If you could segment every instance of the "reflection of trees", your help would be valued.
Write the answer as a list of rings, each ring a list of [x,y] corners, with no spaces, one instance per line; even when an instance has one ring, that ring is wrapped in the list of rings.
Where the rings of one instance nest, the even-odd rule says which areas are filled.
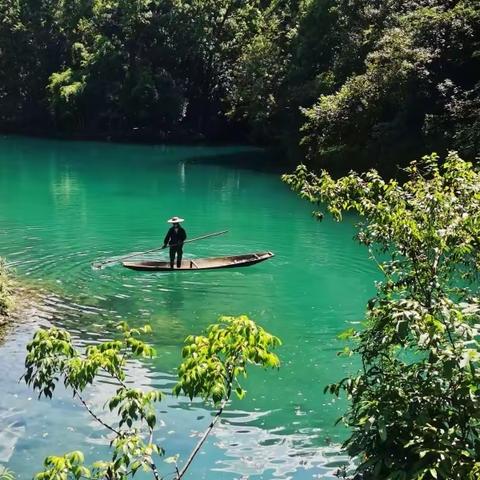
[[[81,190],[77,177],[72,175],[70,171],[65,171],[60,177],[59,181],[53,181],[51,185],[51,189],[53,194],[54,200],[60,204],[67,205],[71,203],[79,194]]]
[[[87,207],[85,197],[85,190],[79,180],[78,176],[67,168],[59,173],[54,166],[51,171],[50,182],[50,187],[54,204],[59,214],[56,216],[55,227],[55,231],[63,241],[69,243],[71,239],[72,221],[72,217],[82,221],[85,225],[87,217]]]

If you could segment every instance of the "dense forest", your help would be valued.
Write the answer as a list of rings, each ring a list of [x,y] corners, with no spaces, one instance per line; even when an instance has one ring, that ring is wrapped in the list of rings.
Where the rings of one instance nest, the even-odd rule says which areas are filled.
[[[344,162],[350,167],[406,160],[430,150],[458,149],[465,158],[475,158],[480,146],[480,0],[83,0],[0,0],[0,131],[134,140],[138,139],[184,141],[245,141],[278,147],[294,161],[305,157],[310,163],[328,165]]]

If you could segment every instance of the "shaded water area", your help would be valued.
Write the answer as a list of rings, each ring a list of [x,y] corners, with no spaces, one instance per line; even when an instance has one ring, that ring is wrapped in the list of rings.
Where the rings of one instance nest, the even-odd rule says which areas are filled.
[[[311,218],[312,207],[292,194],[275,173],[254,169],[251,159],[257,156],[260,165],[262,152],[240,147],[204,147],[144,146],[40,140],[17,137],[0,137],[0,254],[15,266],[18,276],[43,287],[47,292],[41,306],[25,315],[21,323],[7,332],[0,348],[0,461],[25,479],[40,469],[43,456],[82,448],[89,460],[100,458],[106,451],[107,433],[94,425],[67,391],[57,390],[53,400],[36,400],[35,394],[19,383],[26,343],[39,325],[56,325],[71,329],[79,346],[111,337],[115,322],[126,319],[131,325],[151,324],[155,332],[150,339],[158,352],[155,360],[130,365],[130,381],[136,385],[170,390],[175,381],[175,368],[180,362],[183,339],[189,334],[198,334],[220,315],[247,314],[284,342],[278,353],[283,363],[280,371],[251,371],[245,383],[248,393],[243,402],[235,399],[191,468],[188,479],[332,478],[337,466],[347,461],[337,450],[346,431],[333,425],[345,405],[322,393],[325,385],[339,379],[352,369],[351,361],[335,355],[342,346],[335,335],[361,320],[376,274],[364,250],[353,241],[353,218],[339,225],[328,219],[319,224]],[[129,271],[117,265],[99,271],[91,268],[92,260],[160,246],[167,227],[165,220],[174,214],[186,218],[185,227],[190,237],[225,229],[229,234],[186,246],[186,257],[214,256],[268,250],[275,252],[274,259],[246,269],[184,273],[149,273]],[[159,408],[159,426],[156,437],[170,456],[178,452],[183,460],[207,425],[212,411],[201,402],[168,396]],[[88,401],[100,411],[113,386],[105,382],[87,392]],[[239,168],[237,159],[248,156],[249,168]],[[162,473],[171,474],[171,465],[163,464]]]

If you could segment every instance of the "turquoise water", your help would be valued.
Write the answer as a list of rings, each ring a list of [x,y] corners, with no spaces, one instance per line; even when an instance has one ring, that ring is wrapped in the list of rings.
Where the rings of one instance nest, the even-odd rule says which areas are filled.
[[[279,174],[253,168],[262,162],[262,152],[240,147],[204,147],[146,146],[41,140],[16,137],[0,137],[0,253],[15,267],[19,276],[48,289],[41,309],[32,310],[20,324],[8,332],[0,351],[0,463],[14,470],[22,480],[39,470],[43,456],[78,449],[86,451],[89,460],[101,457],[108,441],[103,430],[97,428],[66,391],[59,391],[52,401],[37,401],[34,394],[17,381],[22,371],[25,344],[39,325],[58,325],[71,329],[79,345],[110,337],[113,322],[124,318],[134,326],[149,322],[155,330],[151,340],[159,355],[152,361],[130,366],[130,381],[138,385],[159,387],[167,391],[173,386],[183,340],[189,333],[199,333],[220,315],[247,314],[284,342],[278,353],[283,363],[280,371],[251,371],[245,385],[249,393],[243,401],[234,400],[190,470],[189,478],[229,479],[312,478],[332,479],[336,466],[347,460],[337,450],[346,431],[333,425],[345,405],[322,393],[325,385],[343,377],[352,367],[350,361],[335,355],[342,346],[335,335],[362,319],[366,301],[373,293],[374,269],[365,251],[353,241],[353,218],[339,225],[328,219],[319,224],[311,218],[311,206],[295,196],[279,179]],[[226,235],[185,246],[186,258],[269,250],[275,253],[274,259],[246,269],[168,274],[135,272],[116,265],[102,270],[92,270],[90,262],[113,255],[145,250],[161,244],[167,228],[166,219],[175,214],[184,217],[189,238],[228,228]],[[169,397],[160,407],[157,437],[170,455],[186,456],[207,424],[212,411],[201,402]],[[112,387],[105,381],[87,393],[90,403],[100,410]],[[238,159],[249,159],[249,168],[238,168]],[[167,475],[172,469],[167,463],[160,468]]]

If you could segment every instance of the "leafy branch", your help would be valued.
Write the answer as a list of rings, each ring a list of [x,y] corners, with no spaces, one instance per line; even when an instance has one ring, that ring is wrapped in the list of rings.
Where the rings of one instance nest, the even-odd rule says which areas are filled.
[[[212,400],[219,408],[211,422],[200,439],[182,468],[177,474],[176,479],[182,478],[220,417],[231,396],[234,380],[238,383],[235,393],[240,400],[247,394],[238,381],[239,376],[247,377],[247,365],[254,365],[266,368],[278,368],[280,364],[278,357],[271,350],[281,344],[280,340],[262,329],[246,316],[238,317],[221,317],[220,322],[209,327],[206,336],[188,336],[183,352],[184,360],[179,369],[180,380],[173,390],[176,395],[183,393],[192,398],[199,396],[207,400]]]
[[[352,479],[427,480],[479,479],[480,425],[480,300],[478,296],[478,277],[480,269],[480,171],[451,152],[442,162],[436,153],[411,163],[406,170],[407,181],[401,185],[395,180],[385,180],[374,170],[360,175],[354,172],[335,181],[325,170],[318,176],[300,165],[295,174],[284,176],[284,180],[303,197],[317,205],[323,204],[336,220],[341,220],[343,212],[351,211],[360,216],[357,239],[372,252],[380,252],[376,260],[385,278],[377,283],[377,295],[368,303],[365,327],[362,331],[349,330],[341,336],[354,342],[353,352],[361,357],[363,371],[325,388],[333,395],[345,393],[351,404],[342,419],[352,432],[343,446],[358,460]]]
[[[0,480],[15,480],[15,476],[13,472],[7,468],[3,466],[0,466]]]
[[[112,449],[112,460],[97,462],[89,467],[85,466],[83,453],[71,452],[61,456],[50,456],[45,459],[44,470],[36,475],[36,480],[78,480],[82,478],[122,480],[134,475],[140,468],[151,473],[155,480],[163,479],[155,462],[156,457],[164,455],[163,447],[154,443],[154,431],[157,422],[155,404],[162,400],[164,394],[157,390],[148,391],[127,387],[125,369],[127,362],[135,359],[152,357],[155,353],[153,348],[141,340],[141,336],[151,332],[149,325],[138,329],[131,328],[124,322],[118,326],[120,338],[88,347],[82,352],[74,347],[70,334],[65,330],[54,328],[38,330],[27,347],[25,382],[42,395],[51,398],[58,382],[62,381],[66,388],[71,390],[95,421],[114,435],[109,444]],[[218,323],[209,327],[205,336],[191,336],[187,338],[183,353],[184,359],[178,370],[179,380],[174,389],[174,395],[186,394],[192,399],[199,396],[219,407],[212,421],[181,469],[176,467],[176,479],[182,479],[215,425],[231,397],[233,383],[237,384],[235,391],[238,398],[243,398],[246,392],[240,385],[238,377],[247,375],[247,365],[279,368],[279,359],[271,350],[280,345],[280,341],[257,325],[246,316],[234,317],[222,317]],[[82,392],[95,381],[100,372],[105,372],[119,385],[116,391],[106,404],[109,410],[117,413],[117,424],[110,425],[88,405],[82,396]]]

